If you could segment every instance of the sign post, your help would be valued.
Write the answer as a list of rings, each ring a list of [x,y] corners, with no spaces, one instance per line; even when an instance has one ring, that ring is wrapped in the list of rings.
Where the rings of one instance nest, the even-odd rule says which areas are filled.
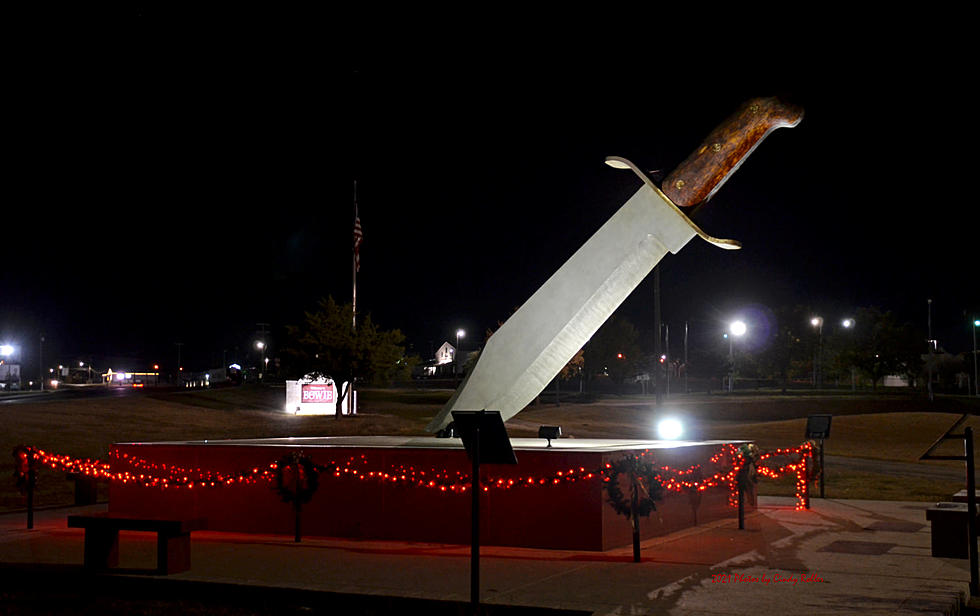
[[[453,422],[462,439],[464,447],[472,463],[471,484],[471,608],[474,615],[479,613],[479,535],[480,525],[479,510],[480,480],[479,475],[481,463],[492,464],[518,464],[499,411],[452,411]]]
[[[806,429],[806,438],[818,440],[819,448],[819,483],[820,499],[825,497],[824,477],[825,475],[824,456],[824,439],[829,438],[832,416],[828,414],[808,415]]]

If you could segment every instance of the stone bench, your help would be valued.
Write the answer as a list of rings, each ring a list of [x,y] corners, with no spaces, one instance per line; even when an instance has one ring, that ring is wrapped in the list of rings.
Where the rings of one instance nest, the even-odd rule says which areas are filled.
[[[119,530],[150,532],[157,533],[157,567],[155,572],[159,574],[170,574],[188,570],[190,566],[190,533],[195,530],[203,530],[206,526],[205,520],[194,518],[176,520],[170,519],[135,518],[116,515],[109,513],[96,513],[98,514],[68,515],[68,528],[85,528],[84,545],[84,564],[85,568],[103,571],[118,567],[119,545]]]
[[[969,559],[968,504],[956,502],[940,502],[926,510],[926,519],[931,522],[931,542],[932,556],[936,557],[957,558]]]
[[[962,489],[952,496],[952,501],[958,503],[967,503],[968,497],[968,492],[966,489]],[[975,490],[975,494],[976,502],[980,505],[980,490]]]

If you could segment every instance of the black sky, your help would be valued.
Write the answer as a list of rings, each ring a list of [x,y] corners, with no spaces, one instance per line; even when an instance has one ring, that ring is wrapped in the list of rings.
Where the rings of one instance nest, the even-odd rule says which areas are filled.
[[[279,331],[326,295],[349,302],[351,287],[351,216],[355,178],[364,234],[359,306],[384,328],[401,328],[415,351],[425,356],[462,326],[476,339],[519,305],[640,186],[634,176],[603,165],[605,155],[627,156],[645,168],[671,170],[747,97],[778,94],[806,108],[801,125],[772,133],[695,219],[709,234],[742,240],[743,251],[721,251],[696,240],[663,262],[664,317],[668,323],[699,322],[706,328],[750,306],[807,305],[830,320],[874,304],[924,328],[930,298],[935,338],[955,353],[971,344],[967,318],[979,314],[974,193],[976,131],[971,66],[958,44],[938,34],[914,44],[904,40],[826,53],[770,50],[767,64],[737,53],[686,61],[701,72],[696,87],[670,69],[670,53],[655,64],[584,61],[594,55],[587,45],[566,53],[538,45],[531,49],[425,45],[367,43],[375,53],[338,53],[304,27],[296,37],[284,24],[239,35],[224,29],[189,32],[138,14],[101,37],[42,40],[16,54],[9,89],[7,188],[2,225],[4,264],[0,274],[0,337],[32,349],[43,332],[50,362],[85,355],[131,356],[166,365],[175,363],[177,341],[190,367],[209,367],[225,352],[248,347],[258,322]],[[620,309],[644,331],[652,328],[651,282],[646,280]]]

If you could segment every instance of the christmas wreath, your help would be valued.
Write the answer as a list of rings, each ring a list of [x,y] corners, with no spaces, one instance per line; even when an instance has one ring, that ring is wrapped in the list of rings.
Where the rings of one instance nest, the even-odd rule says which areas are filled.
[[[604,473],[605,477],[604,482],[608,501],[616,512],[629,518],[633,515],[633,491],[636,495],[636,515],[648,517],[656,508],[656,501],[662,500],[664,489],[661,483],[659,470],[651,463],[636,456],[628,455],[615,462],[608,465]],[[629,496],[625,495],[619,479],[620,474],[626,474],[630,492]]]
[[[276,462],[276,490],[284,502],[293,502],[299,504],[309,503],[319,484],[319,472],[311,459],[299,452],[294,452]]]
[[[748,443],[742,445],[739,449],[739,454],[743,461],[743,465],[739,469],[736,479],[738,483],[738,487],[743,491],[749,491],[753,485],[757,483],[758,479],[757,474],[757,466],[761,453],[756,445],[752,443]]]
[[[32,467],[32,462],[33,452],[30,447],[23,445],[19,445],[13,449],[13,456],[15,460],[13,473],[16,486],[21,493],[26,493],[29,488],[36,487],[36,473]]]

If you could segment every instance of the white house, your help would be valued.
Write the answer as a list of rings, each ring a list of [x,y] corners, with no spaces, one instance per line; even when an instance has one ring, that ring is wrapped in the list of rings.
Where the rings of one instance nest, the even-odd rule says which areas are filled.
[[[441,365],[453,362],[456,355],[456,348],[447,341],[437,350],[435,357],[437,365]]]

